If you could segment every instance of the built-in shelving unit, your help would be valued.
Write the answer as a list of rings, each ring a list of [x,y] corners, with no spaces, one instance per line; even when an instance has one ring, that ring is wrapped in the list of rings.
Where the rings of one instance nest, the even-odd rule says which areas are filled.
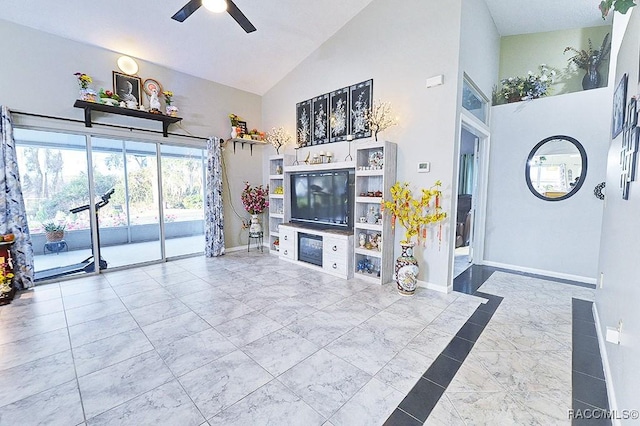
[[[84,119],[86,127],[92,127],[92,111],[96,111],[139,118],[163,122],[162,123],[162,131],[164,137],[168,137],[168,128],[170,124],[176,123],[182,120],[182,118],[169,116],[162,114],[158,114],[140,110],[108,105],[95,102],[76,100],[73,107],[84,109]]]
[[[381,200],[391,198],[390,189],[396,181],[397,151],[397,145],[391,142],[368,140],[363,140],[355,143],[355,204],[354,243],[354,276],[382,284],[392,281],[394,270],[394,231],[391,227],[391,219],[381,211]]]
[[[285,216],[285,211],[284,192],[285,188],[284,173],[284,168],[293,162],[293,157],[289,155],[274,155],[269,157],[269,208],[268,225],[269,235],[268,239],[270,252],[274,253],[278,252],[275,242],[280,240],[279,226],[283,223]],[[275,194],[274,191],[279,187],[283,188],[281,194]]]

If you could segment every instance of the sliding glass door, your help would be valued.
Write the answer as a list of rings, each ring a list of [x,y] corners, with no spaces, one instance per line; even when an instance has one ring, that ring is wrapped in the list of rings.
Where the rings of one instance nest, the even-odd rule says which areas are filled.
[[[108,203],[99,209],[99,233],[101,253],[110,267],[122,267],[162,259],[160,239],[160,226],[158,176],[158,168],[156,150],[156,144],[140,142],[116,140],[93,137],[91,141],[93,164],[93,179],[96,195],[101,196],[113,189],[113,193],[109,198]]]
[[[92,257],[92,238],[90,214],[88,206],[90,199],[87,160],[87,145],[85,136],[23,129],[14,129],[19,170],[27,217],[34,253],[34,263],[37,280],[55,279],[70,275],[87,273],[95,271],[95,264]]]
[[[199,148],[81,135],[23,129],[15,129],[19,168],[35,258],[36,280],[41,281],[60,278],[70,275],[97,271],[97,264],[102,269],[110,269],[157,261],[172,257],[202,253],[204,248],[204,212],[203,205],[205,186],[204,169],[205,151]],[[100,263],[94,262],[93,254],[100,255]]]
[[[202,253],[204,249],[204,211],[203,207],[204,193],[204,153],[203,149],[166,145],[161,145],[161,154],[162,184],[166,257],[172,257],[198,253]]]

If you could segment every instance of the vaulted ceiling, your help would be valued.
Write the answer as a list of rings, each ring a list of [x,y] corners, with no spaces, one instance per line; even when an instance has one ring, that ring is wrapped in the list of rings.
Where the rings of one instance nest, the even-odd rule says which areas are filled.
[[[373,0],[235,0],[236,4],[258,29],[249,35],[226,13],[214,14],[202,7],[181,24],[170,17],[185,4],[188,0],[170,0],[154,1],[132,0],[91,1],[73,0],[55,1],[45,0],[6,0],[2,3],[0,18],[70,39],[83,42],[142,59],[185,73],[262,95],[369,4]],[[486,0],[501,35],[548,31],[559,29],[602,25],[596,0]]]

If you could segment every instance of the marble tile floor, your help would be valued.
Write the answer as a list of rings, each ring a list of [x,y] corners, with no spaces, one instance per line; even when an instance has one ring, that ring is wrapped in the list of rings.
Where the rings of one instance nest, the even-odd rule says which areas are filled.
[[[268,254],[239,252],[212,259],[197,257],[41,286],[23,293],[11,304],[0,309],[0,425],[58,424],[63,425],[270,425],[373,425],[385,422],[452,340],[485,299],[461,293],[443,294],[421,288],[414,297],[400,297],[391,285],[379,286],[355,279],[346,281],[285,262]],[[497,271],[481,286],[482,291],[505,298],[427,418],[428,424],[568,424],[563,403],[571,404],[571,298],[593,299],[592,290]]]
[[[576,407],[576,395],[590,395],[589,402],[595,398],[590,387],[576,388],[575,374],[585,377],[582,372],[576,374],[575,355],[571,345],[576,341],[575,320],[575,306],[577,301],[583,312],[589,312],[594,296],[594,289],[548,279],[490,270],[485,270],[485,280],[476,294],[496,295],[503,298],[452,380],[441,390],[442,395],[424,423],[430,425],[571,425],[569,410]],[[606,388],[603,396],[587,408],[606,407]],[[599,363],[595,369],[591,364],[588,371],[598,372],[602,384],[602,367]],[[398,424],[423,424],[410,417]],[[599,350],[596,355],[592,354],[590,360],[599,359]],[[471,319],[469,323],[479,323]]]

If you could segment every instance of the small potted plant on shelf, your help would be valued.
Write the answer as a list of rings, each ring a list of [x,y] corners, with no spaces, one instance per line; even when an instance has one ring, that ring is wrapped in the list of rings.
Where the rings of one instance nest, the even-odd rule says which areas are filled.
[[[166,106],[166,115],[173,117],[176,117],[178,112],[178,108],[174,105],[172,105],[172,98],[174,95],[173,91],[166,90],[162,92],[162,94],[164,98]]]
[[[628,10],[637,4],[632,0],[604,0],[600,2],[599,7],[603,19],[605,19],[609,12],[612,8],[622,14],[626,14]]]
[[[84,101],[95,102],[96,100],[96,92],[89,86],[93,81],[90,75],[79,72],[73,73],[77,78],[80,89],[80,99]]]
[[[116,94],[110,90],[105,90],[101,88],[98,94],[101,103],[113,106],[115,106],[119,105],[120,99],[119,95]]]
[[[47,242],[58,242],[63,240],[66,224],[58,224],[51,222],[44,224],[45,235]]]
[[[494,105],[530,100],[539,98],[548,95],[550,91],[550,87],[553,82],[556,75],[556,71],[551,69],[544,64],[539,65],[539,73],[534,73],[530,70],[526,77],[511,77],[501,80],[501,89],[494,88],[493,101]]]

